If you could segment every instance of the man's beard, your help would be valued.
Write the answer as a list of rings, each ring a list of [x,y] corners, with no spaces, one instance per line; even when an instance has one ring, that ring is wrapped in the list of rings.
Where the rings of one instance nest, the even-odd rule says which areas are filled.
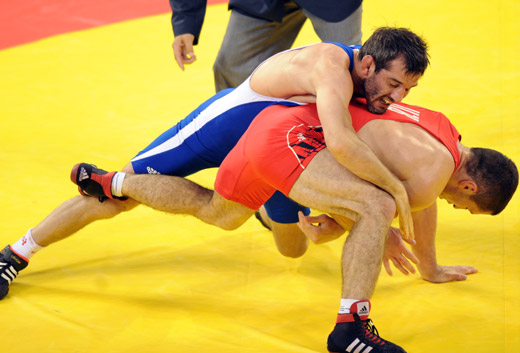
[[[379,90],[376,85],[375,80],[375,76],[371,76],[373,77],[365,78],[362,82],[363,86],[363,90],[362,94],[366,99],[367,108],[371,113],[378,114],[382,114],[387,111],[386,107],[376,107],[373,103],[379,95]]]

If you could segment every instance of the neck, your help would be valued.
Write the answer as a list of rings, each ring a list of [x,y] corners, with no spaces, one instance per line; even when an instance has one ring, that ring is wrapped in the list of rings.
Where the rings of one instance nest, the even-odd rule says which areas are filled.
[[[467,147],[463,145],[459,142],[457,142],[457,147],[459,151],[461,159],[461,161],[459,166],[456,171],[455,169],[454,175],[459,173],[463,170],[464,170],[470,156],[470,148]]]
[[[448,182],[446,186],[440,196],[443,197],[451,194],[457,190],[457,186],[460,180],[466,178],[466,165],[469,159],[470,155],[470,148],[467,147],[458,142],[457,146],[460,154],[461,160],[459,167],[455,170]]]
[[[353,62],[354,64],[351,74],[354,90],[354,94],[363,96],[363,81],[361,77],[359,72],[360,70],[360,61],[358,60],[359,50],[354,50]]]

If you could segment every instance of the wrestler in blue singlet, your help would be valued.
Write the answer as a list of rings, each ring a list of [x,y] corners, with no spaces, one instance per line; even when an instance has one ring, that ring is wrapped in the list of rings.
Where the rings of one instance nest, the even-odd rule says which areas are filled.
[[[292,106],[304,104],[279,98],[261,96],[250,89],[250,77],[235,89],[228,89],[221,91],[203,103],[185,118],[161,135],[130,161],[136,174],[161,174],[184,177],[207,168],[219,167],[224,159],[245,132],[253,119],[261,111],[270,105],[277,104]],[[270,218],[279,223],[294,223],[298,221],[297,211],[301,210],[307,215],[311,213],[309,209],[294,202],[281,193],[277,191],[268,202],[264,205]],[[334,42],[326,42],[339,46],[346,52],[350,59],[349,72],[353,70],[353,50],[362,47],[358,45],[350,46]]]

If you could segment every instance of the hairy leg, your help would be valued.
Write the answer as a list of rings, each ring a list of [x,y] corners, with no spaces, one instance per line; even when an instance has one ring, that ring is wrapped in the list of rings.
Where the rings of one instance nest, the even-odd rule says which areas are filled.
[[[121,200],[107,200],[102,203],[94,197],[77,196],[66,201],[54,210],[41,222],[32,230],[32,236],[36,243],[42,246],[46,246],[63,239],[73,234],[85,226],[97,220],[111,218],[124,211],[130,210],[137,206],[139,203],[133,200],[119,201]],[[133,173],[133,169],[130,163],[122,170],[127,173]]]
[[[385,241],[395,210],[395,204],[388,194],[369,183],[359,178],[337,163],[326,148],[317,154],[302,173],[294,185],[289,195],[295,201],[313,208],[350,219],[355,222],[345,243],[342,258],[343,281],[342,298],[370,299],[380,271]],[[338,216],[337,220],[346,230],[351,224]]]
[[[126,176],[122,188],[122,194],[154,209],[175,214],[185,214],[194,216],[205,222],[227,230],[232,230],[237,228],[245,222],[255,211],[235,202],[227,200],[213,190],[205,188],[185,178],[163,175],[146,175],[132,174]]]

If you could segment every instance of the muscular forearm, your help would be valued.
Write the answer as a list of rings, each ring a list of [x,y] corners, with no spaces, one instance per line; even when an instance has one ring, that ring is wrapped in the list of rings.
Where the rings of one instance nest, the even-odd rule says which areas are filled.
[[[438,273],[438,265],[436,259],[435,248],[432,252],[426,249],[420,249],[419,250],[417,246],[413,246],[412,249],[414,254],[416,255],[420,262],[417,267],[422,278],[426,280],[431,281],[435,278],[436,273]]]
[[[339,95],[327,86],[318,92],[317,100],[318,112],[323,128],[327,147],[337,161],[357,176],[375,185],[388,192],[394,199],[399,218],[400,228],[405,239],[414,239],[411,212],[407,193],[403,184],[378,158],[375,154],[358,136],[354,129],[348,107],[348,102],[344,101],[344,95]]]
[[[423,279],[435,283],[443,283],[453,281],[458,281],[465,280],[468,274],[478,273],[477,269],[471,266],[463,266],[459,265],[451,266],[439,265],[436,258],[435,243],[436,224],[437,212],[436,203],[424,210],[414,214],[414,220],[415,232],[417,236],[416,243],[412,249],[420,261],[418,268]]]
[[[344,143],[344,147],[329,149],[336,160],[346,168],[359,177],[378,186],[389,193],[394,199],[399,218],[400,229],[405,239],[414,239],[413,223],[411,213],[407,191],[401,181],[385,167],[369,147],[356,136],[353,138],[348,138],[348,142]],[[334,143],[335,146],[339,146]]]
[[[420,262],[417,267],[423,279],[428,280],[433,280],[438,271],[438,266],[436,256],[435,238],[437,219],[437,210],[436,203],[431,206],[419,212],[414,212],[413,214],[414,228],[416,236],[416,244],[412,246],[412,250],[419,260]]]
[[[378,186],[389,193],[393,196],[406,196],[405,188],[402,183],[378,158],[368,145],[361,140],[354,129],[348,107],[348,103],[343,96],[332,90],[329,86],[320,89],[317,93],[317,102],[318,112],[324,131],[325,141],[329,150],[337,161],[350,171],[360,178]]]
[[[333,141],[332,145],[327,142],[328,148],[336,160],[355,175],[377,186],[386,191],[394,197],[406,192],[402,182],[391,172],[385,166],[368,146],[358,138],[356,133],[352,131],[348,133],[348,137],[342,138],[343,143]]]

